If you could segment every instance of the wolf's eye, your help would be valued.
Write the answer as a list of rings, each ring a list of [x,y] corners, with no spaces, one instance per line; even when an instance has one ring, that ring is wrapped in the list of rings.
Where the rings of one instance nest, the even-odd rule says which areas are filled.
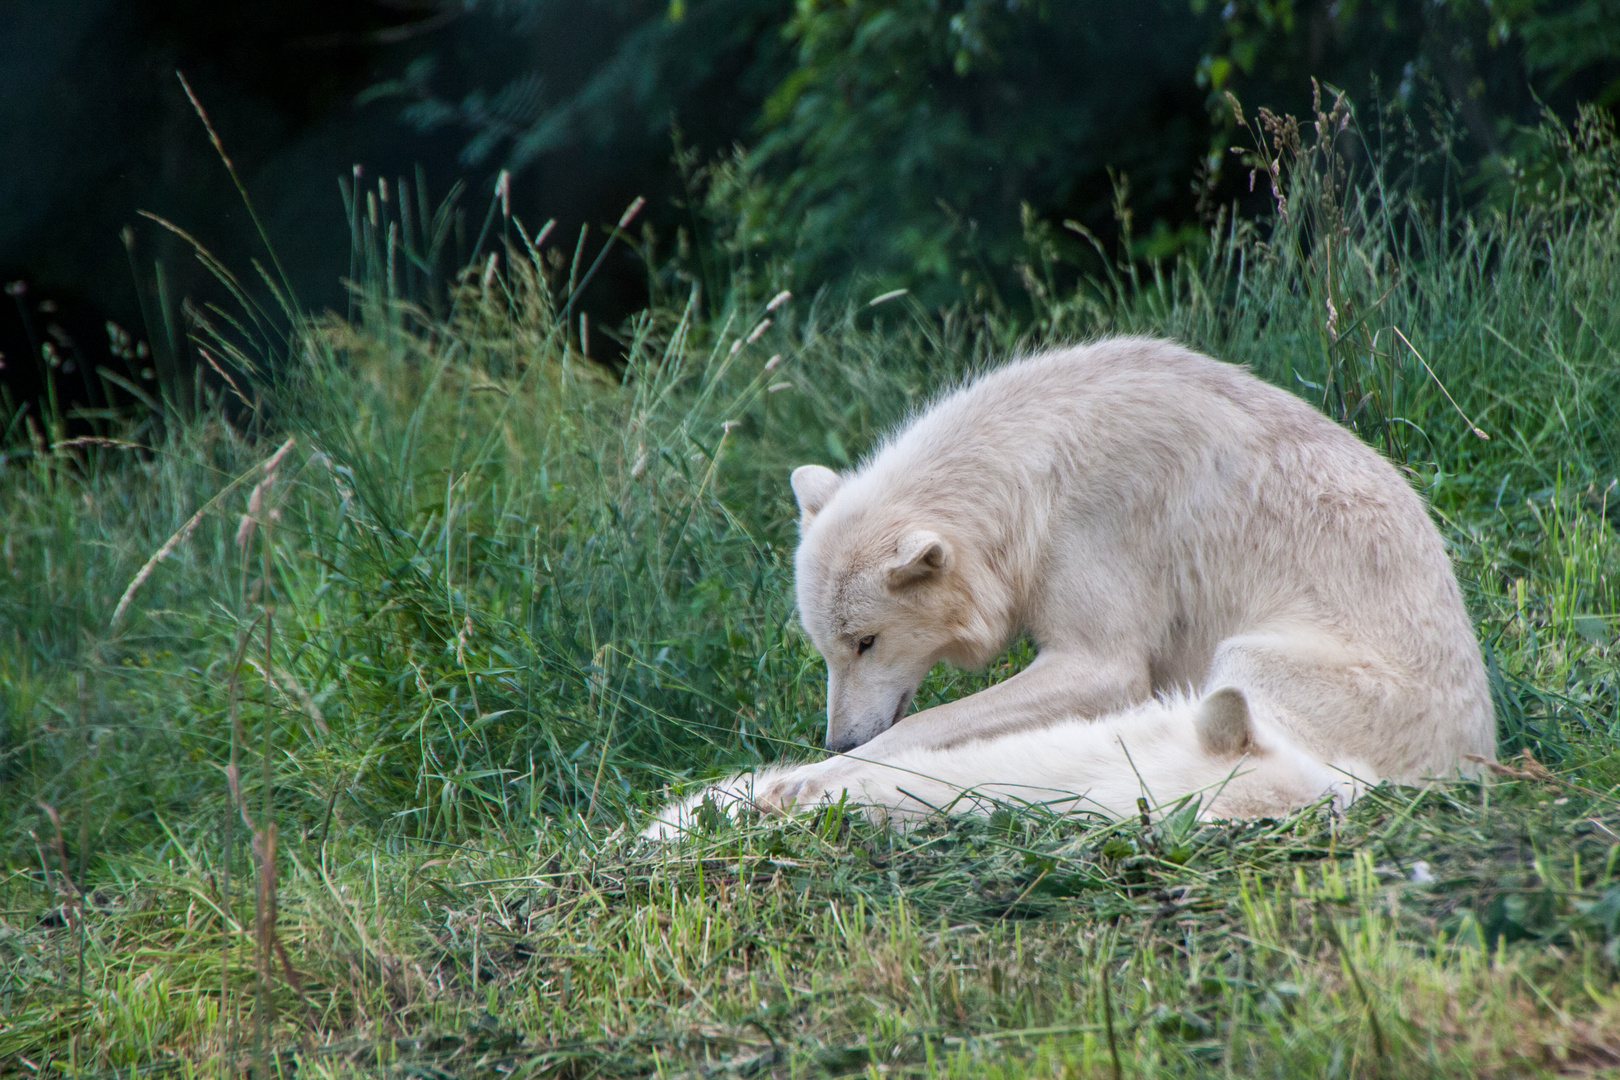
[[[857,655],[863,654],[875,643],[875,635],[867,635],[859,640],[857,644]]]

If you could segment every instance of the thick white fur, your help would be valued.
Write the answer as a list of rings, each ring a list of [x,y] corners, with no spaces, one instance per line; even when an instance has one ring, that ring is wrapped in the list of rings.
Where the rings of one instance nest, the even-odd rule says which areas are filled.
[[[948,750],[913,748],[885,755],[882,761],[866,761],[859,750],[811,765],[770,769],[731,779],[667,807],[642,835],[655,839],[670,839],[692,828],[705,798],[726,814],[747,806],[770,812],[812,807],[847,795],[849,803],[865,806],[870,816],[901,824],[938,812],[975,812],[996,804],[1036,805],[1056,813],[1092,813],[1115,818],[1137,814],[1139,797],[1155,809],[1170,808],[1187,796],[1198,798],[1200,819],[1278,816],[1329,797],[1340,808],[1377,779],[1366,762],[1346,761],[1328,766],[1308,756],[1271,725],[1249,715],[1237,690],[1226,688],[1201,703],[1181,696],[1148,702],[1100,720],[1072,720],[1039,730],[1025,730]]]
[[[1266,729],[1314,762],[1360,762],[1378,775],[1404,782],[1471,771],[1493,754],[1493,713],[1478,647],[1442,542],[1421,500],[1389,462],[1298,398],[1234,367],[1158,339],[1118,338],[1007,363],[940,399],[849,475],[805,465],[791,477],[801,514],[796,580],[801,621],[828,664],[828,747],[877,763],[898,763],[928,751],[927,766],[963,779],[948,763],[983,758],[998,738],[1013,737],[1031,776],[1081,719],[1107,717],[1110,729],[1178,710],[1150,702],[1194,688],[1235,687]],[[981,667],[1021,632],[1033,639],[1039,654],[1025,671],[987,690],[908,716],[904,713],[923,676],[938,661]],[[1166,775],[1160,801],[1185,795]],[[972,786],[1018,778],[976,773]],[[837,758],[800,770],[837,770]],[[1159,769],[1132,750],[1138,770]]]

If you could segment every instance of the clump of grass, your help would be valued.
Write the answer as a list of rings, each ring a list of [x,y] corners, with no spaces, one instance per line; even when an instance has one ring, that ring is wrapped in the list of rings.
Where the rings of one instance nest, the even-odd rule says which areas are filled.
[[[193,312],[197,345],[233,376],[222,402],[169,416],[140,449],[27,442],[4,447],[0,675],[2,1062],[30,1072],[294,1067],[337,1076],[394,1069],[582,1075],[706,1074],[1199,1075],[1214,1069],[1345,1076],[1478,1076],[1613,1064],[1619,839],[1617,463],[1620,212],[1589,193],[1482,220],[1436,215],[1389,176],[1350,168],[1347,112],[1329,103],[1305,129],[1272,117],[1260,131],[1290,212],[1262,228],[1224,220],[1201,256],[1044,298],[1037,330],[977,316],[734,291],[703,316],[695,297],[657,306],[624,326],[622,371],[588,360],[573,298],[595,259],[588,237],[551,258],[552,237],[491,209],[471,267],[449,281],[438,271],[454,214],[427,215],[418,195],[347,189],[357,233],[353,301],[347,315]],[[805,820],[722,826],[679,852],[647,850],[625,838],[668,787],[783,755],[808,756],[821,737],[822,672],[792,613],[787,468],[811,460],[844,467],[930,393],[1013,348],[1105,332],[1161,332],[1254,368],[1354,425],[1407,469],[1441,517],[1489,653],[1506,756],[1531,751],[1484,784],[1376,791],[1342,824],[1314,815],[1237,827],[1064,821],[1013,813],[892,836],[832,810]],[[1028,661],[1021,645],[983,674],[935,672],[920,703],[966,694]]]

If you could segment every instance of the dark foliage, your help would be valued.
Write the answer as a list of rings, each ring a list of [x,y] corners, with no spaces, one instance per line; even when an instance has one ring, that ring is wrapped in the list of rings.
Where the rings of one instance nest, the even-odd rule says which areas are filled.
[[[1620,18],[1614,0],[1516,0],[1501,4],[1245,0],[1218,7],[1204,0],[1074,5],[1017,0],[916,0],[786,4],[778,0],[597,0],[584,4],[515,0],[462,6],[487,37],[504,30],[501,48],[480,54],[475,66],[429,51],[382,91],[407,95],[411,123],[465,131],[464,159],[534,172],[545,189],[588,148],[586,172],[634,160],[645,193],[680,192],[684,177],[666,159],[671,125],[707,154],[743,147],[725,166],[697,175],[717,220],[740,223],[721,246],[783,260],[799,284],[841,283],[854,271],[940,299],[966,294],[997,298],[1036,249],[1084,270],[1091,252],[1084,231],[1112,242],[1135,219],[1134,257],[1161,257],[1198,242],[1200,220],[1214,205],[1249,196],[1247,170],[1231,168],[1226,150],[1238,135],[1226,92],[1292,112],[1307,108],[1315,77],[1426,130],[1442,114],[1460,124],[1438,184],[1457,183],[1469,198],[1502,196],[1534,147],[1524,135],[1546,106],[1571,115],[1578,100],[1612,101],[1620,91]],[[617,190],[595,215],[607,220],[629,193]],[[1032,245],[1031,226],[1048,225],[1044,241]]]

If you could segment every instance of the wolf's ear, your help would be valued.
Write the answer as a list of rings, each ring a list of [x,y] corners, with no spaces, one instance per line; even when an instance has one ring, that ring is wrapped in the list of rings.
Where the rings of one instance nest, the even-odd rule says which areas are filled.
[[[791,474],[790,483],[800,510],[802,522],[807,523],[825,507],[842,484],[843,478],[832,470],[820,465],[805,465],[795,469]]]
[[[896,588],[907,586],[943,571],[948,566],[949,556],[945,543],[941,537],[929,530],[916,530],[902,537],[897,547],[896,559],[887,566],[887,581],[890,586]]]
[[[1228,686],[1216,690],[1199,703],[1195,726],[1201,747],[1209,755],[1220,758],[1236,758],[1255,749],[1249,708],[1243,692],[1237,688]]]

